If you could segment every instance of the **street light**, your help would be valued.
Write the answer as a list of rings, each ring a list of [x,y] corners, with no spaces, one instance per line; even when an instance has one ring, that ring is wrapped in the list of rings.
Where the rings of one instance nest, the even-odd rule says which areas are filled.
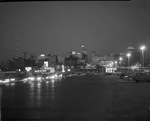
[[[129,57],[132,55],[129,53],[127,53],[128,61],[128,68],[129,66]]]
[[[142,65],[144,68],[144,54],[145,46],[141,46],[141,48],[140,48],[142,51]]]
[[[117,61],[115,61],[115,65],[117,68]]]
[[[120,67],[121,65],[121,63],[123,58],[121,57],[119,58],[120,62]]]

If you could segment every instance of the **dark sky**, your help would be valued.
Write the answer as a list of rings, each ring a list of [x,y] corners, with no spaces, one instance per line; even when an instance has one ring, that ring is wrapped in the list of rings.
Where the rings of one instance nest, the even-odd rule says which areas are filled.
[[[73,50],[80,51],[81,49],[81,45],[84,44],[90,54],[94,50],[97,54],[102,55],[107,54],[111,52],[116,53],[125,52],[130,42],[137,50],[141,44],[145,44],[147,47],[147,54],[150,46],[150,4],[149,0],[132,0],[128,1],[119,2],[115,1],[111,2],[109,1],[106,2],[102,1],[65,1],[42,2],[38,1],[34,2],[10,2],[6,3],[2,2],[0,4],[0,38],[1,42],[0,47],[0,60],[15,57],[15,48],[16,34],[17,32],[18,44],[18,52],[20,56],[23,56],[23,51],[27,51],[30,54],[35,54],[35,55],[43,53],[48,54],[48,53],[61,55],[65,55],[69,51]]]

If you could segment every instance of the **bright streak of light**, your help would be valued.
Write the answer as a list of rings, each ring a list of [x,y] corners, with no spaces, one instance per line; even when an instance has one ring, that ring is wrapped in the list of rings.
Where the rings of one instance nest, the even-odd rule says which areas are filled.
[[[11,78],[10,81],[15,81],[15,78]]]
[[[49,79],[48,75],[46,78],[47,79]]]
[[[37,80],[40,81],[41,79],[41,77],[37,77]]]
[[[50,77],[53,79],[56,77],[54,75]]]
[[[11,81],[8,79],[4,79],[6,80],[2,81],[2,83],[7,83]]]
[[[33,77],[29,77],[27,78],[32,81],[36,78]]]

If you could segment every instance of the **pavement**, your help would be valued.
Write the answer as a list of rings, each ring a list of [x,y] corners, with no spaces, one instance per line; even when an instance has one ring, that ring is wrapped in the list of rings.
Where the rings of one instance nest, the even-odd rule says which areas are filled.
[[[49,81],[40,82],[24,83],[17,83],[14,85],[9,85],[2,87],[1,96],[2,94],[2,121],[35,121],[150,121],[150,83],[137,83],[132,80],[121,80],[118,76],[112,75],[106,75],[108,76],[100,75],[89,75],[87,76],[71,77],[61,80],[53,82],[49,80]]]

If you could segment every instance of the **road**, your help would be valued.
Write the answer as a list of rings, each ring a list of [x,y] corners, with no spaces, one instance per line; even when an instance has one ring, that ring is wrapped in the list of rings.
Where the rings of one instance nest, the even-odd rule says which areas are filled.
[[[1,111],[2,121],[47,121],[150,121],[150,83],[136,83],[133,81],[122,80],[115,76],[91,75],[87,75],[89,76],[71,77],[65,79],[54,81],[32,82],[8,84],[0,88],[1,89],[0,94],[2,98],[1,101]]]

